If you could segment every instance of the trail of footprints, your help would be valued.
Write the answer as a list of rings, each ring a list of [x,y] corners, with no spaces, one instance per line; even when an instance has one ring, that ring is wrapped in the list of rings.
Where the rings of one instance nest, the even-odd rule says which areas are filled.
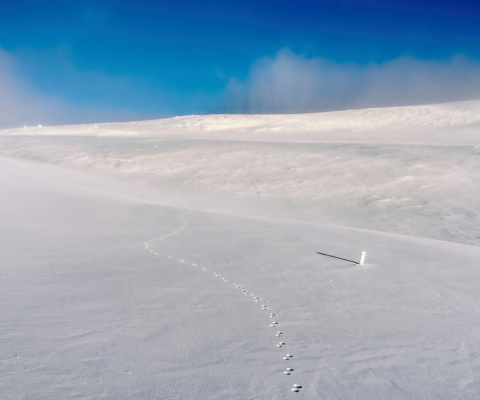
[[[188,224],[187,220],[186,220],[185,216],[191,213],[191,211],[189,211],[182,214],[179,217],[180,221],[181,219],[182,224],[180,227],[173,231],[167,234],[154,238],[151,239],[145,242],[144,243],[145,249],[150,251],[153,254],[157,256],[160,254],[156,252],[151,248],[152,243],[158,241],[171,237],[178,234],[184,229],[185,229]],[[186,262],[183,260],[177,260],[181,262]],[[168,257],[171,258],[171,256]]]
[[[254,295],[246,290],[243,285],[237,283],[233,283],[234,288],[241,290],[242,295],[251,299],[257,303],[261,303],[261,310],[264,311],[271,311],[271,307],[267,304],[268,300],[263,299]],[[186,227],[187,223],[185,219],[181,218],[183,223],[182,227],[171,233],[166,235],[151,239],[148,241],[144,242],[145,250],[147,250],[155,256],[159,256],[159,253],[155,252],[151,247],[152,243],[169,237],[179,233],[183,229]],[[268,316],[270,317],[269,326],[273,328],[279,328],[279,323],[277,315],[273,312],[269,312]],[[201,267],[194,263],[189,263],[185,260],[181,259],[177,259],[178,262],[184,264],[189,264],[193,267],[198,269],[204,272],[208,272],[207,268]],[[228,279],[217,272],[213,272],[212,274],[214,278],[218,278],[225,283],[228,283]],[[291,367],[286,367],[282,373],[287,376],[291,375],[296,371]],[[299,392],[302,386],[298,384],[293,384],[290,390],[293,392]],[[288,353],[281,358],[285,361],[290,361],[294,356]],[[283,348],[287,344],[280,340],[274,345],[278,348]],[[275,330],[275,336],[277,339],[282,337],[283,333],[281,330]],[[172,255],[168,255],[167,258],[172,259]]]

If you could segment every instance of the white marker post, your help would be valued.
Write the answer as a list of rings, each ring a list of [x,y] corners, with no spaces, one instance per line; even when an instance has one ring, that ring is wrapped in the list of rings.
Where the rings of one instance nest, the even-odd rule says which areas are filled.
[[[367,252],[363,251],[361,253],[360,262],[359,260],[359,265],[364,265],[364,264],[366,253]]]

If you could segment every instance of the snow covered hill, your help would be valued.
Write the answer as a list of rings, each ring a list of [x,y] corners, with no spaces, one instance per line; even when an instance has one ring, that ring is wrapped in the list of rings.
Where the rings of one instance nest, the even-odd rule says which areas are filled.
[[[437,105],[357,110],[298,115],[230,115],[193,116],[154,121],[92,125],[24,128],[2,131],[0,138],[0,156],[12,157],[92,170],[109,176],[146,184],[168,191],[180,190],[190,193],[178,205],[251,215],[275,217],[353,227],[480,245],[480,101]]]
[[[468,101],[462,102],[415,106],[376,108],[305,114],[257,115],[221,115],[187,116],[148,121],[48,127],[28,127],[4,130],[2,134],[17,135],[58,135],[152,137],[167,139],[190,138],[216,140],[287,142],[328,143],[387,143],[466,144],[479,143],[478,132],[480,125],[480,101]]]
[[[26,128],[4,131],[0,134],[0,344],[0,393],[7,399],[291,399],[477,399],[480,392],[480,354],[477,343],[480,332],[480,213],[479,101],[453,104],[281,116],[196,116],[156,121],[85,126]],[[357,265],[361,251],[367,251],[366,265]]]

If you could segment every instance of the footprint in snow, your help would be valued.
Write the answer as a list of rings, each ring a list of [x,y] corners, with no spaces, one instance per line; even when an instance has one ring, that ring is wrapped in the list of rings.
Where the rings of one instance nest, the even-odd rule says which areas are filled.
[[[299,389],[303,388],[302,387],[302,386],[298,384],[294,384],[292,388],[291,389],[292,392],[299,392]]]

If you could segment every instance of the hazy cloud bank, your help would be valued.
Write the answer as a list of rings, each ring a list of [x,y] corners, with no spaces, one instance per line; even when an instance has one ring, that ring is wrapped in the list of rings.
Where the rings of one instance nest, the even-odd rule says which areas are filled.
[[[307,58],[285,49],[278,52],[274,58],[266,57],[253,65],[247,78],[243,81],[232,79],[227,88],[221,106],[224,112],[257,113],[277,113],[310,112],[354,108],[420,104],[475,99],[480,99],[480,62],[460,56],[444,61],[424,61],[405,56],[382,64],[370,63],[365,65],[353,63],[339,63],[321,58]]]
[[[245,80],[231,79],[223,94],[197,94],[159,93],[137,79],[78,69],[67,57],[46,54],[43,68],[49,71],[61,64],[62,78],[49,82],[52,90],[44,94],[18,73],[18,60],[0,48],[0,129],[30,125],[69,124],[161,118],[173,113],[173,104],[183,104],[178,115],[211,112],[234,113],[298,113],[355,108],[421,104],[474,99],[480,99],[480,61],[459,56],[443,61],[427,61],[406,57],[379,64],[340,63],[322,58],[308,58],[286,49],[279,52],[273,57],[266,57],[253,64]],[[24,65],[37,66],[38,57],[23,58]],[[47,93],[57,93],[55,97]]]

